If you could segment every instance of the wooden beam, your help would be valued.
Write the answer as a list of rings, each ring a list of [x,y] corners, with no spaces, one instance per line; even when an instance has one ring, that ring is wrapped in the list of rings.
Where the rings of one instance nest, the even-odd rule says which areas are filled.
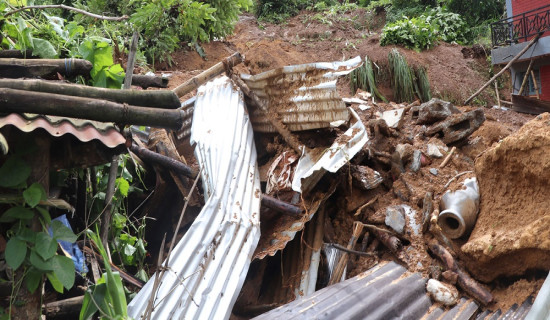
[[[184,83],[177,87],[173,89],[177,96],[181,97],[195,89],[217,76],[221,74],[227,69],[232,69],[236,65],[240,64],[244,60],[238,51],[232,55],[196,76],[190,79]]]
[[[32,113],[93,120],[104,122],[112,122],[120,124],[128,124],[141,125],[179,130],[183,126],[184,116],[183,111],[179,110],[158,109],[146,107],[139,107],[102,100],[46,93],[0,88],[0,102],[3,112],[24,113]]]
[[[17,78],[26,77],[30,78],[51,76],[57,73],[67,76],[72,75],[88,75],[93,66],[88,60],[80,59],[26,59],[0,58],[0,77],[9,78]]]
[[[97,99],[102,99],[120,103],[126,103],[130,105],[156,108],[171,109],[176,109],[180,107],[180,102],[178,98],[172,91],[166,90],[127,90],[100,88],[96,87],[52,81],[31,79],[27,80],[13,79],[0,79],[0,88],[7,88],[19,90],[42,92]]]
[[[541,32],[534,37],[513,59],[500,71],[495,75],[488,81],[477,91],[464,102],[464,105],[466,105],[474,98],[478,95],[489,85],[497,78],[503,73],[517,60],[534,44],[535,44],[543,33],[544,32]]]
[[[525,86],[528,82],[528,79],[532,66],[534,62],[534,59],[531,59],[526,72],[523,78],[522,83],[519,90],[518,95],[522,95]]]
[[[538,88],[538,84],[536,80],[536,78],[534,74],[533,70],[531,70],[530,73],[534,85],[535,91],[537,98],[538,99],[540,100],[540,97]]]

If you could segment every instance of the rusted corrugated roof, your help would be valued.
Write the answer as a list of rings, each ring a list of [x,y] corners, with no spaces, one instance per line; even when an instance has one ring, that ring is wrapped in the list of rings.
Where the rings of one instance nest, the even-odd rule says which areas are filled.
[[[337,78],[350,72],[362,63],[360,56],[344,62],[314,63],[282,67],[255,75],[242,74],[241,77],[251,89],[257,94],[260,99],[265,101],[270,109],[277,111],[281,119],[291,131],[297,131],[329,127],[331,122],[342,120],[347,121],[349,114],[345,104],[339,96],[336,89]],[[275,132],[266,115],[257,109],[252,109],[250,115],[254,129],[261,132]]]
[[[94,121],[71,118],[50,116],[31,114],[11,114],[0,118],[0,128],[8,125],[12,125],[24,132],[31,132],[40,128],[46,130],[51,136],[58,137],[68,134],[75,136],[80,142],[88,142],[95,139],[100,141],[104,145],[110,148],[114,148],[121,145],[125,144],[126,140],[118,130],[111,124]]]
[[[259,222],[261,189],[252,127],[245,107],[242,93],[225,76],[216,79],[199,88],[196,101],[191,132],[191,142],[196,143],[195,154],[200,166],[205,198],[205,205],[187,232],[175,247],[169,258],[168,270],[161,279],[158,291],[154,299],[154,306],[151,319],[227,319],[237,298],[246,276],[253,252],[260,236]],[[144,314],[153,289],[155,276],[149,281],[128,306],[129,314],[135,319],[140,319]]]

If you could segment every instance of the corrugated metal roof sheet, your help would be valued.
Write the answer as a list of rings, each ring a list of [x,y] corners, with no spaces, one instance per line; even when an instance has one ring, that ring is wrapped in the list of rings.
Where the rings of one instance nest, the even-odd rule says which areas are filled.
[[[259,98],[267,102],[268,107],[277,111],[281,119],[291,131],[297,131],[329,127],[331,122],[341,120],[348,121],[349,114],[344,102],[338,95],[336,88],[337,77],[347,74],[363,63],[359,56],[344,62],[334,62],[314,63],[282,67],[255,75],[242,74],[241,77],[251,89],[257,94]],[[251,119],[255,130],[262,132],[275,132],[268,119],[260,110],[254,108],[251,112]]]
[[[430,308],[431,302],[425,291],[426,281],[418,273],[407,274],[405,268],[393,262],[373,267],[368,271],[348,280],[320,290],[309,296],[299,299],[259,316],[254,319],[343,319],[420,319]]]
[[[31,114],[24,114],[22,115],[13,113],[1,118],[0,119],[0,128],[8,125],[12,125],[24,132],[31,132],[40,128],[46,130],[51,136],[59,137],[68,134],[75,136],[80,142],[88,142],[92,140],[97,139],[107,147],[112,148],[125,144],[126,140],[116,128],[111,124],[94,121],[71,118],[50,116]]]
[[[227,77],[220,77],[199,88],[193,119],[191,141],[196,143],[195,155],[202,169],[201,176],[205,193],[206,202],[200,214],[187,232],[176,246],[169,260],[168,270],[164,275],[155,299],[152,319],[227,319],[246,276],[253,252],[260,236],[259,222],[260,198],[261,192],[252,127],[244,105],[242,93],[233,86]],[[128,305],[129,315],[138,320],[143,316],[153,287],[154,276]]]

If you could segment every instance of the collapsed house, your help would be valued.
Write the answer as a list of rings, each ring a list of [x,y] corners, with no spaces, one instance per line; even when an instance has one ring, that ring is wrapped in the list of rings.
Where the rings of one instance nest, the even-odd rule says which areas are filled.
[[[178,189],[176,193],[185,203],[174,232],[187,225],[180,239],[175,236],[159,254],[156,271],[128,306],[129,315],[136,319],[152,319],[303,318],[374,318],[481,319],[501,316],[540,319],[547,305],[547,282],[536,297],[539,285],[514,297],[511,306],[497,306],[491,282],[502,276],[520,276],[531,270],[548,270],[548,243],[536,239],[547,232],[544,204],[546,133],[547,115],[540,116],[500,142],[475,133],[501,110],[461,107],[436,99],[408,104],[376,103],[368,93],[360,92],[352,99],[341,100],[336,91],[336,80],[362,64],[360,57],[343,62],[319,63],[283,67],[255,75],[235,74],[232,68],[242,58],[237,54],[176,88],[173,92],[145,93],[131,101],[108,90],[99,91],[75,90],[78,97],[68,103],[63,93],[52,93],[47,84],[11,81],[0,82],[7,99],[3,110],[14,113],[0,120],[26,132],[28,127],[43,127],[53,136],[66,134],[70,128],[60,133],[37,121],[25,122],[15,113],[31,112],[62,117],[78,116],[93,120],[152,127],[148,132],[134,126],[124,141],[129,149],[119,148],[123,141],[98,138],[109,147],[118,146],[117,152],[131,152],[136,159],[167,168]],[[53,103],[39,108],[25,100],[27,95]],[[517,226],[519,212],[526,211],[531,224]],[[198,88],[196,96],[181,104],[178,98]],[[184,214],[188,205],[198,208],[196,215]],[[94,132],[78,140],[85,143],[98,135]],[[539,200],[540,209],[532,208],[532,196]],[[199,194],[195,189],[199,178],[202,183]],[[164,99],[162,104],[153,107],[155,99]]]

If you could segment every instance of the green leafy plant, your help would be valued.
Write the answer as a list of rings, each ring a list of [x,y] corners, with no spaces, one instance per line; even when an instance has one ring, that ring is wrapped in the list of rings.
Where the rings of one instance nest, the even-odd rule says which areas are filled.
[[[126,298],[121,278],[119,272],[113,272],[109,263],[109,258],[105,249],[102,244],[97,229],[96,232],[87,229],[87,234],[97,248],[103,258],[105,271],[98,283],[89,287],[85,294],[79,318],[79,320],[84,320],[91,319],[99,311],[101,319],[128,319]]]
[[[78,49],[83,58],[90,61],[92,63],[93,67],[90,73],[94,87],[100,87],[120,89],[125,76],[124,69],[118,64],[114,64],[112,53],[112,48],[106,41],[90,40],[85,40]]]
[[[431,92],[430,85],[426,69],[422,67],[420,67],[415,69],[417,84],[415,87],[417,94],[420,98],[422,102],[426,102],[430,100],[431,100]]]
[[[382,45],[395,44],[399,44],[411,49],[418,51],[432,47],[437,38],[435,27],[429,23],[423,15],[422,17],[408,19],[404,19],[388,24],[383,28],[380,43]]]
[[[69,289],[73,286],[75,278],[75,269],[73,261],[66,256],[57,254],[58,241],[62,240],[72,243],[76,241],[77,237],[71,230],[58,221],[52,221],[49,212],[42,204],[47,199],[45,189],[38,183],[26,184],[31,172],[30,166],[22,159],[20,153],[9,156],[0,168],[0,187],[12,189],[21,196],[5,197],[2,202],[12,205],[0,217],[0,223],[10,226],[7,232],[8,241],[6,245],[5,258],[7,264],[13,271],[19,271],[28,291],[34,292],[45,276],[56,291],[62,293],[65,289]],[[10,309],[23,282],[14,282],[13,293],[10,302]],[[32,227],[33,221],[39,222],[40,228]],[[47,230],[51,227],[51,233]]]

